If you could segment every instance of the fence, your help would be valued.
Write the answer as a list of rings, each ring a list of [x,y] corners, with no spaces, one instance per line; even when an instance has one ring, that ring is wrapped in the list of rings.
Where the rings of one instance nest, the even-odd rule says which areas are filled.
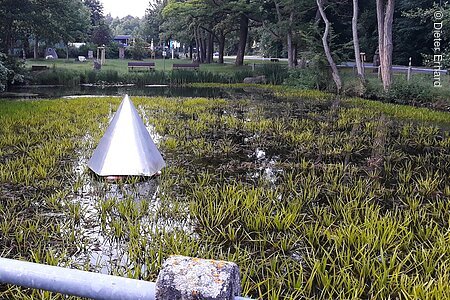
[[[9,259],[4,258],[0,258],[0,282],[6,284],[11,284],[29,288],[40,289],[75,296],[97,299],[108,299],[139,300],[155,300],[158,288],[156,283],[115,276],[53,266],[39,264]],[[228,300],[252,300],[248,298],[231,296]]]

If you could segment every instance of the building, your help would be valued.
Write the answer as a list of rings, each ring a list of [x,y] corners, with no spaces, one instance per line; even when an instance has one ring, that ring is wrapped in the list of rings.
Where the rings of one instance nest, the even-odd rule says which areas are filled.
[[[126,47],[132,45],[134,42],[134,38],[130,35],[118,35],[114,37],[114,41]]]

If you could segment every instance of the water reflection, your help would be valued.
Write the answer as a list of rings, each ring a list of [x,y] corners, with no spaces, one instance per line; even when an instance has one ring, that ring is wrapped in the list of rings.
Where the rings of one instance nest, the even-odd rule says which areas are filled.
[[[178,97],[195,97],[218,98],[232,98],[239,94],[248,96],[250,94],[243,89],[234,89],[189,87],[185,86],[181,87],[177,87],[164,85],[148,85],[144,87],[137,87],[133,85],[104,86],[92,85],[81,85],[72,87],[62,86],[23,86],[13,87],[6,93],[0,94],[0,98],[58,98],[65,97],[74,98],[78,96],[98,97],[101,96],[122,96],[126,94],[133,96],[151,96]]]

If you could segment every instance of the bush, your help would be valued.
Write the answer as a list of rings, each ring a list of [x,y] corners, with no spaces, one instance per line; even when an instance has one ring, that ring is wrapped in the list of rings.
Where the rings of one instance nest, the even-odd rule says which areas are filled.
[[[156,84],[167,84],[168,80],[166,73],[162,71],[152,71],[154,72],[138,73],[128,73],[122,74],[122,78],[123,82],[131,83],[141,87],[145,85]]]
[[[0,53],[0,92],[6,90],[9,86],[14,84],[17,82],[24,82],[24,76],[22,75],[24,71],[24,67],[23,63],[18,60],[14,57],[10,57],[3,53]]]
[[[119,45],[117,42],[113,42],[106,46],[105,55],[107,59],[118,59],[119,57]]]
[[[225,83],[236,82],[226,74],[218,74],[209,72],[201,71],[194,72],[189,70],[175,70],[170,73],[170,84],[175,85],[181,85],[191,83],[209,83],[214,82],[221,83]]]
[[[64,59],[68,56],[67,55],[66,49],[61,48],[57,48],[55,49],[57,56],[58,54],[58,58],[60,58]]]
[[[308,89],[329,90],[332,84],[333,84],[330,76],[329,71],[318,68],[312,66],[301,69],[297,69],[289,70],[288,75],[284,82],[288,85],[304,89]]]
[[[232,83],[242,83],[244,79],[244,78],[249,77],[253,77],[254,75],[253,71],[249,70],[241,70],[239,71],[238,71],[231,77],[229,82]]]
[[[78,50],[78,55],[76,57],[80,55],[83,56],[88,57],[88,51],[93,51],[95,58],[96,52],[96,46],[92,43],[87,43],[87,44],[80,46],[80,48]]]
[[[80,84],[80,74],[76,71],[64,69],[58,69],[54,68],[46,71],[36,72],[38,76],[34,76],[31,80],[33,84],[46,85],[59,85],[74,86]]]
[[[256,73],[259,75],[263,75],[266,77],[267,83],[276,85],[281,84],[285,81],[284,80],[288,78],[289,74],[286,66],[285,66],[278,64],[263,64],[262,67],[257,69]]]
[[[97,82],[116,83],[118,83],[122,80],[120,80],[118,72],[114,70],[106,70],[98,72],[97,77]]]
[[[139,40],[137,40],[134,44],[131,50],[131,52],[133,60],[143,60],[146,55],[145,45],[143,41]]]
[[[431,86],[428,85],[419,80],[412,80],[408,82],[404,79],[397,79],[393,84],[391,88],[388,92],[382,92],[381,96],[385,101],[393,103],[404,104],[410,104],[412,105],[423,104],[427,102],[433,102],[433,92]]]
[[[6,90],[8,83],[8,79],[9,69],[5,67],[1,61],[0,62],[0,92],[2,92],[5,90]]]
[[[363,97],[366,95],[368,88],[368,81],[354,76],[346,80],[343,80],[343,86],[342,93],[345,95],[352,97]]]

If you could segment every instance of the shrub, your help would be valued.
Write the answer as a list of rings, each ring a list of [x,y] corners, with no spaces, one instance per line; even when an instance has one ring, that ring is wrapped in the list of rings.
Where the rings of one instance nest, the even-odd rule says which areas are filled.
[[[433,92],[431,86],[428,85],[419,80],[412,80],[408,82],[404,79],[397,79],[393,84],[391,88],[388,92],[382,94],[382,98],[387,102],[403,104],[411,104],[413,105],[422,104],[426,102],[433,102]]]
[[[343,81],[343,88],[342,93],[345,95],[352,97],[363,97],[366,93],[368,88],[368,84],[367,80],[364,80],[360,78],[354,76],[350,78],[352,79],[344,80]]]
[[[58,58],[60,58],[65,59],[67,56],[67,50],[62,48],[57,48],[55,49],[57,56],[58,54]]]
[[[301,69],[294,69],[289,71],[288,76],[285,80],[285,84],[292,86],[305,89],[313,89],[326,90],[330,89],[330,82],[332,82],[329,72],[325,70],[318,68],[313,67],[315,66],[312,66]]]
[[[267,83],[276,85],[281,84],[283,83],[285,79],[289,76],[286,66],[285,66],[278,64],[263,64],[261,68],[258,68],[257,72],[259,75],[263,75],[266,77]]]
[[[107,59],[118,59],[119,57],[119,45],[117,42],[113,42],[106,46],[105,53],[105,55]]]
[[[46,71],[37,72],[34,74],[38,76],[33,76],[31,80],[33,84],[48,85],[59,85],[74,86],[80,84],[80,77],[78,72],[70,70],[64,69],[58,69],[54,68]]]
[[[16,59],[17,58],[7,56],[6,54],[0,53],[0,92],[6,90],[9,86],[14,84],[17,82],[24,82],[24,76],[22,75],[24,71],[23,63]]]
[[[83,56],[88,57],[88,51],[93,51],[95,57],[96,53],[96,46],[92,43],[87,43],[87,44],[80,46],[80,48],[78,50],[78,55],[76,57],[79,55]]]
[[[115,83],[119,83],[120,81],[119,75],[117,71],[113,70],[106,70],[98,72],[97,77],[97,82]]]
[[[134,44],[131,50],[132,58],[135,60],[140,60],[144,59],[146,53],[145,46],[144,42],[140,40],[137,40]]]
[[[254,75],[253,71],[249,70],[241,70],[234,73],[234,75],[230,77],[229,82],[232,83],[242,83],[245,77],[253,77]]]

